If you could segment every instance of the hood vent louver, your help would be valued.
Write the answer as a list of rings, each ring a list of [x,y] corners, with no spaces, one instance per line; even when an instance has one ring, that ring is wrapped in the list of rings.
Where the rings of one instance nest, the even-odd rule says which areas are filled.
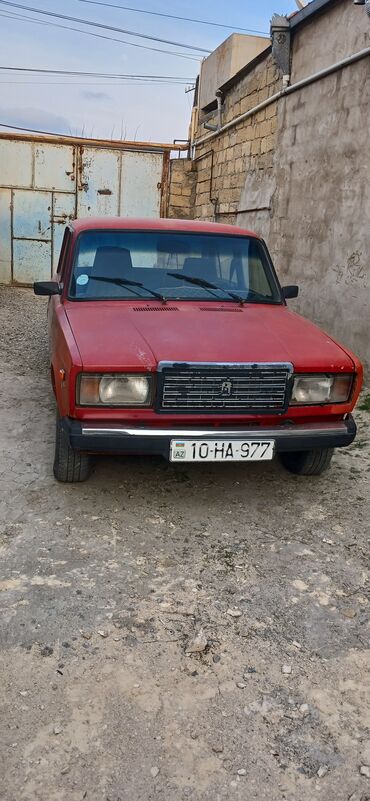
[[[133,311],[138,312],[147,312],[168,311],[179,311],[178,307],[161,305],[163,306],[145,306],[133,307]]]
[[[238,313],[242,313],[243,309],[242,308],[228,307],[214,307],[210,306],[208,307],[200,307],[200,311],[209,312],[227,312]]]
[[[179,311],[179,307],[163,305],[159,306],[153,306],[134,306],[132,311],[138,312]],[[206,312],[217,312],[240,313],[244,312],[242,308],[232,307],[227,307],[208,306],[204,307],[199,307],[199,311]]]

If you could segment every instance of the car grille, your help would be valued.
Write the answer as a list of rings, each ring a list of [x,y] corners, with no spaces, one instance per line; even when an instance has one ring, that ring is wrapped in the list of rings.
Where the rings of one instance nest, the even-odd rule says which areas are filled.
[[[288,381],[292,371],[292,364],[204,365],[160,365],[160,410],[165,411],[204,412],[210,411],[254,413],[278,413],[284,411],[287,406]]]

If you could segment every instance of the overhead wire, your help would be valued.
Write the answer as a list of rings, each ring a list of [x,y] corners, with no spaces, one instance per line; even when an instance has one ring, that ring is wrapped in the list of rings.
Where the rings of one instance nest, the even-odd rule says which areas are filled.
[[[119,9],[131,12],[144,14],[183,21],[215,27],[264,36],[269,36],[269,32],[245,28],[236,25],[232,25],[224,23],[220,23],[210,20],[203,20],[166,13],[136,8],[108,2],[101,2],[101,0],[78,0],[78,2],[82,2],[86,4]]]
[[[4,81],[0,80],[0,84],[7,85],[52,85],[59,86],[64,85],[72,87],[73,86],[133,86],[137,87],[142,86],[150,86],[154,85],[159,86],[166,86],[171,85],[180,86],[185,84],[172,81],[134,81],[136,80],[128,81],[116,81],[115,83],[99,82],[87,82],[65,81],[59,81],[55,82],[49,81]]]
[[[12,2],[12,0],[0,0],[1,5],[3,5],[39,14],[46,16],[65,20],[103,29],[153,41],[207,54],[208,55],[211,51],[197,46],[170,40],[164,39],[150,35],[128,30],[114,26],[106,25],[99,22],[57,13],[25,5]]]
[[[18,77],[19,73],[25,75],[25,80],[21,81],[17,80],[7,81],[0,80],[0,84],[17,85],[63,85],[76,86],[80,85],[91,86],[146,86],[150,85],[163,86],[171,85],[180,86],[185,86],[192,82],[193,79],[173,76],[108,73],[73,71],[51,69],[14,67],[0,66],[0,75],[8,77],[13,76]],[[54,81],[35,80],[36,76],[44,77],[49,75],[55,77],[69,78],[71,80],[65,81]],[[74,80],[80,77],[104,79],[98,82],[90,81],[81,82]]]
[[[4,10],[0,12],[0,17],[17,21],[28,22],[37,25],[53,27],[74,32],[108,41],[111,41],[152,52],[161,53],[183,59],[199,62],[203,56],[197,56],[153,47],[113,37],[106,35],[80,29],[73,26],[63,25],[59,23],[31,18],[26,15],[17,14],[17,13]]]
[[[44,85],[93,86],[150,86],[183,85],[193,80],[174,76],[158,76],[122,74],[86,73],[77,71],[57,70],[50,70],[35,68],[2,67],[2,76],[6,76],[15,72],[28,73],[26,81],[8,81],[0,80],[2,84]],[[114,41],[118,43],[198,62],[202,56],[192,55],[132,42],[100,33],[89,31],[48,20],[39,20],[17,12],[12,9],[19,8],[35,13],[45,13],[51,16],[69,19],[66,15],[59,15],[46,12],[34,8],[0,0],[3,5],[11,6],[10,10],[0,9],[0,18],[53,27],[110,41]],[[26,131],[33,133],[54,136],[60,136],[53,132],[13,125],[2,122],[0,127],[16,131]],[[34,75],[60,75],[71,79],[67,81],[51,81],[29,80]],[[91,81],[79,82],[74,79],[80,75],[87,77],[95,77],[103,78],[103,81],[95,82]],[[89,21],[81,20],[81,24],[89,24],[99,27],[121,32],[121,30]],[[147,37],[142,38],[152,38],[156,41],[163,41],[154,37]],[[188,47],[179,42],[178,47]],[[127,31],[128,35],[140,35]],[[113,83],[107,82],[108,79],[114,79]]]
[[[0,71],[7,72],[19,72],[47,74],[68,76],[76,76],[123,79],[130,78],[139,79],[157,79],[176,80],[187,83],[193,79],[188,78],[165,75],[129,73],[108,73],[73,70],[65,70],[45,68],[23,67],[16,67],[5,65],[0,65]]]

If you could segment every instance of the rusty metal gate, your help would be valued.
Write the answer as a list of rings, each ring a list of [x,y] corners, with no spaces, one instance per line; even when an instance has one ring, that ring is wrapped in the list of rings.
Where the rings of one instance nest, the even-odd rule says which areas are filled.
[[[170,149],[181,149],[181,146],[120,142],[105,142],[97,140],[79,140],[68,137],[55,138],[0,134],[0,283],[30,284],[35,280],[48,280],[56,267],[65,224],[70,218],[90,216],[157,217],[166,215]]]

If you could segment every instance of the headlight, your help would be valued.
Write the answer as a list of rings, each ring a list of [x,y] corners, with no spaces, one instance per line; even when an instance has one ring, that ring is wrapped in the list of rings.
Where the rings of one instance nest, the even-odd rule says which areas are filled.
[[[297,375],[294,380],[291,402],[294,405],[300,404],[307,405],[331,403],[345,403],[349,398],[352,385],[353,375],[331,374],[318,374],[316,375]]]
[[[151,392],[152,382],[151,377],[145,375],[135,374],[106,374],[102,375],[82,374],[80,377],[77,393],[77,403],[80,405],[89,405],[94,406],[98,405],[115,406],[148,406],[151,402]]]

